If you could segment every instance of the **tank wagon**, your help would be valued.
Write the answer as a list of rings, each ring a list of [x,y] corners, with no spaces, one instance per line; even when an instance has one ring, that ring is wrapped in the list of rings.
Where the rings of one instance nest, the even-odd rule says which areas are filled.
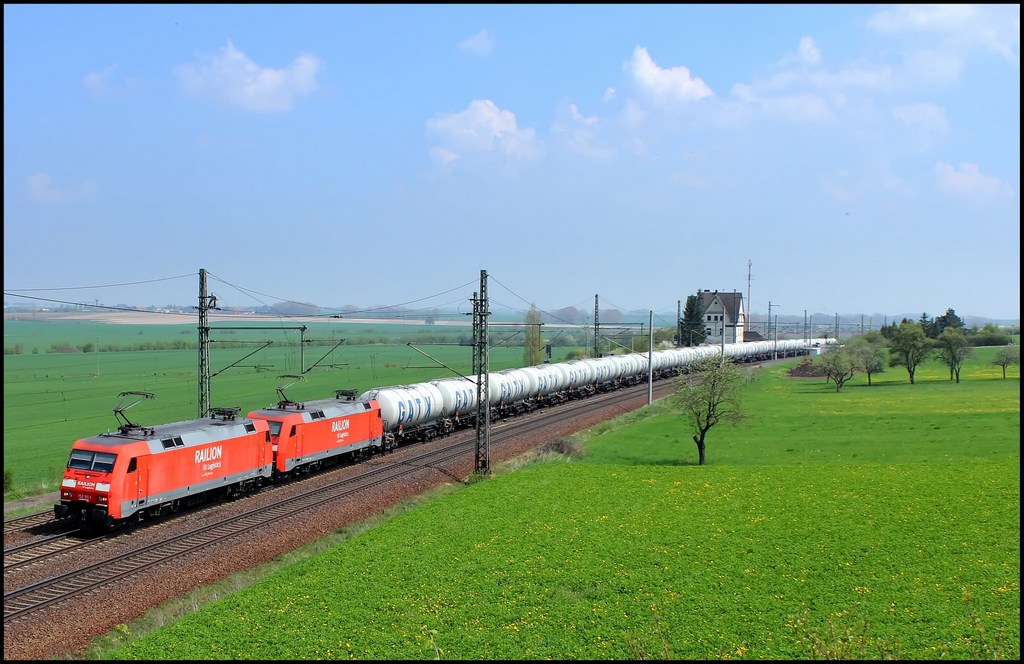
[[[73,445],[54,512],[57,519],[77,519],[105,528],[153,517],[214,497],[233,497],[258,489],[265,483],[307,473],[330,463],[386,452],[403,443],[427,440],[476,424],[478,388],[476,377],[461,377],[369,389],[357,397],[355,390],[338,390],[333,398],[300,403],[287,400],[281,387],[277,405],[253,410],[242,419],[240,407],[211,409],[209,417],[146,428],[129,421],[123,411],[152,395],[145,392],[124,392],[114,415],[123,422],[116,431],[78,440]],[[674,377],[699,358],[722,354],[739,363],[806,354],[809,346],[833,344],[836,339],[819,339],[809,343],[803,340],[779,340],[680,348],[567,361],[488,373],[488,415],[491,420],[651,380]]]
[[[488,373],[488,412],[491,419],[513,415],[646,381],[652,365],[655,379],[667,378],[678,374],[699,358],[722,354],[738,362],[752,362],[807,353],[808,341],[798,339],[739,343],[659,350],[651,354],[635,353],[575,360]],[[474,424],[476,418],[478,391],[475,376],[436,380],[426,383],[375,388],[361,394],[360,400],[377,400],[380,404],[385,436],[395,444],[429,439],[452,432],[461,426]],[[834,343],[834,339],[814,340],[813,345]]]

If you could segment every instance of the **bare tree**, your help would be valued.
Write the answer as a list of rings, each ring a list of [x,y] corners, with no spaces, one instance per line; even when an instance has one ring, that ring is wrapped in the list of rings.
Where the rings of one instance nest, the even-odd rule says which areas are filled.
[[[972,350],[962,330],[955,327],[947,327],[939,335],[935,342],[935,350],[937,357],[950,369],[950,379],[959,384],[961,366],[966,358],[971,354]]]
[[[835,382],[837,392],[841,391],[845,382],[854,376],[857,368],[857,360],[852,351],[845,346],[836,345],[827,349],[823,355],[819,356],[819,360],[826,373],[826,379]]]
[[[689,418],[693,433],[692,437],[698,449],[699,465],[706,465],[705,443],[707,432],[722,420],[737,422],[742,419],[741,398],[742,387],[746,381],[745,373],[728,358],[717,354],[698,359],[689,366],[689,372],[676,379],[675,401]]]
[[[886,348],[881,334],[877,332],[871,332],[862,336],[856,337],[849,342],[848,347],[855,358],[858,368],[867,374],[868,384],[871,387],[873,374],[884,372],[886,364]]]
[[[1008,365],[1020,365],[1020,359],[1019,346],[1008,346],[997,351],[992,363],[1002,368],[1003,379],[1006,380],[1006,369]]]

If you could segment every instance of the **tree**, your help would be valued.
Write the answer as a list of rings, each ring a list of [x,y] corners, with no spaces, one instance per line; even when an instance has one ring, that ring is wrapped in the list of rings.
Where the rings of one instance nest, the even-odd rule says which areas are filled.
[[[1008,365],[1020,365],[1020,359],[1019,346],[1009,346],[998,350],[993,360],[993,364],[1002,367],[1003,378],[1005,381],[1006,375],[1006,369]]]
[[[529,367],[538,365],[543,363],[543,347],[540,327],[541,319],[540,314],[535,305],[532,303],[530,308],[526,315],[526,325],[523,355],[523,366]]]
[[[987,323],[979,329],[974,328],[969,331],[968,337],[972,346],[1004,346],[1010,344],[1010,338],[1007,333],[992,323]]]
[[[855,359],[857,367],[867,375],[868,385],[872,385],[872,378],[873,374],[884,372],[886,361],[886,354],[885,341],[881,334],[876,332],[869,333],[851,340],[848,346]]]
[[[930,343],[921,324],[904,320],[892,334],[889,340],[890,357],[889,362],[890,366],[904,366],[908,372],[910,383],[914,385],[914,378],[917,366],[926,358],[931,348]]]
[[[965,321],[956,314],[954,309],[948,308],[945,314],[935,319],[933,324],[935,329],[935,339],[947,328],[955,328],[963,330]]]
[[[935,329],[935,321],[929,317],[925,311],[921,316],[918,322],[927,337],[932,338],[937,336],[934,331]]]
[[[743,371],[728,358],[717,354],[703,357],[693,362],[689,367],[689,372],[677,378],[674,399],[690,422],[699,456],[699,465],[706,465],[705,442],[707,432],[722,420],[736,422],[742,419],[741,389],[746,379]]]
[[[831,380],[835,382],[837,392],[841,391],[843,384],[853,376],[857,367],[856,359],[853,353],[845,346],[834,345],[826,350],[823,354],[819,356],[819,360],[826,373],[826,380]]]
[[[699,299],[696,295],[691,295],[687,297],[682,320],[680,324],[680,345],[687,346],[697,346],[704,342],[706,334],[702,311],[700,310]]]
[[[965,335],[961,329],[954,327],[946,327],[935,342],[935,348],[936,356],[950,369],[950,379],[959,384],[961,366],[966,357],[970,355],[972,350]]]

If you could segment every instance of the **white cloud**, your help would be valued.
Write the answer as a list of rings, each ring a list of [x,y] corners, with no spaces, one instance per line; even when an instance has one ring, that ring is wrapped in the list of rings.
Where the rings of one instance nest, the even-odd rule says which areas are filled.
[[[604,103],[609,103],[614,100],[617,96],[617,92],[615,88],[609,86],[605,92],[602,99]]]
[[[771,96],[761,96],[754,87],[744,84],[735,84],[732,91],[738,99],[748,104],[754,104],[767,114],[786,119],[796,121],[827,122],[835,119],[835,114],[824,98],[814,94],[802,92],[787,95]]]
[[[803,37],[800,41],[798,48],[798,53],[800,60],[810,65],[816,66],[821,63],[821,54],[814,41],[811,37]]]
[[[891,9],[881,11],[869,19],[868,25],[877,29],[888,32],[896,32],[930,30],[948,31],[956,29],[969,21],[977,13],[971,5],[942,4],[944,5],[904,5]]]
[[[941,190],[953,193],[971,196],[995,196],[1004,190],[1003,183],[997,178],[981,173],[976,163],[961,163],[959,170],[950,165],[943,162],[938,162],[935,168],[938,178],[938,186]]]
[[[969,51],[982,50],[995,53],[1019,66],[1020,30],[1020,4],[972,5],[939,4],[935,5],[904,5],[878,12],[868,22],[869,26],[882,32],[900,35],[916,34],[940,37],[944,50],[954,51],[961,55]]]
[[[472,36],[462,40],[458,45],[459,50],[465,53],[473,55],[486,55],[492,52],[495,46],[495,37],[487,30],[485,29]]]
[[[441,147],[435,147],[430,150],[431,158],[436,162],[442,164],[448,164],[458,160],[460,156],[456,153]]]
[[[700,77],[692,77],[689,69],[683,65],[667,69],[661,68],[653,60],[644,47],[636,46],[632,58],[624,63],[623,67],[640,87],[658,101],[664,103],[697,101],[704,98],[714,96],[714,93]]]
[[[532,128],[521,129],[517,126],[515,114],[507,110],[501,110],[490,100],[473,100],[465,111],[438,117],[427,121],[428,128],[438,136],[443,144],[433,149],[432,155],[446,154],[448,163],[469,153],[498,153],[517,159],[527,160],[539,157],[543,152],[543,147],[536,139]]]
[[[641,126],[646,121],[646,114],[640,106],[631,99],[626,102],[623,118],[623,122],[625,126],[631,129],[635,129]]]
[[[955,82],[960,76],[965,66],[965,60],[958,55],[948,52],[934,49],[923,49],[907,55],[901,74],[901,80],[911,84],[918,85],[923,83],[945,85]]]
[[[82,82],[83,86],[92,97],[97,98],[104,97],[110,93],[111,85],[111,80],[116,69],[116,65],[111,65],[98,72],[94,71],[87,73]]]
[[[210,98],[251,112],[283,112],[291,109],[297,97],[311,92],[316,89],[316,74],[322,63],[313,55],[305,53],[298,55],[290,67],[283,69],[263,68],[258,66],[229,41],[218,54],[203,57],[202,63],[181,65],[176,70],[182,88],[187,94]]]
[[[588,158],[607,161],[615,157],[615,150],[600,138],[601,123],[596,116],[585,116],[580,113],[576,104],[569,103],[560,107],[552,128],[554,132],[562,136],[568,149],[572,152]]]
[[[942,136],[948,133],[949,127],[944,109],[934,104],[926,103],[920,103],[893,107],[891,111],[893,116],[911,130],[917,133],[920,144],[924,148],[930,147],[933,143],[935,137]]]
[[[26,184],[30,200],[40,203],[53,203],[70,202],[89,198],[97,189],[94,183],[87,181],[72,187],[59,187],[53,184],[51,177],[43,172],[36,172],[27,179]]]

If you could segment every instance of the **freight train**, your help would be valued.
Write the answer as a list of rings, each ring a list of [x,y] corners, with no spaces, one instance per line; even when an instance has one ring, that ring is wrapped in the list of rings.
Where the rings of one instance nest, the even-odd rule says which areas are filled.
[[[258,490],[265,484],[312,472],[325,465],[386,452],[401,444],[429,440],[475,424],[479,392],[476,377],[457,377],[409,385],[374,388],[357,395],[355,390],[338,390],[333,398],[299,403],[287,399],[282,388],[278,388],[280,399],[274,406],[253,410],[243,417],[239,407],[209,409],[209,417],[149,427],[132,423],[123,411],[154,395],[144,392],[123,392],[121,404],[113,410],[121,423],[116,431],[81,439],[74,442],[54,511],[55,518],[76,520],[93,529],[103,530],[151,519],[211,499],[241,496]],[[738,363],[807,354],[811,347],[832,344],[835,339],[765,341],[689,347],[575,360],[488,373],[488,415],[492,420],[640,383],[674,376],[701,357],[722,354]]]

